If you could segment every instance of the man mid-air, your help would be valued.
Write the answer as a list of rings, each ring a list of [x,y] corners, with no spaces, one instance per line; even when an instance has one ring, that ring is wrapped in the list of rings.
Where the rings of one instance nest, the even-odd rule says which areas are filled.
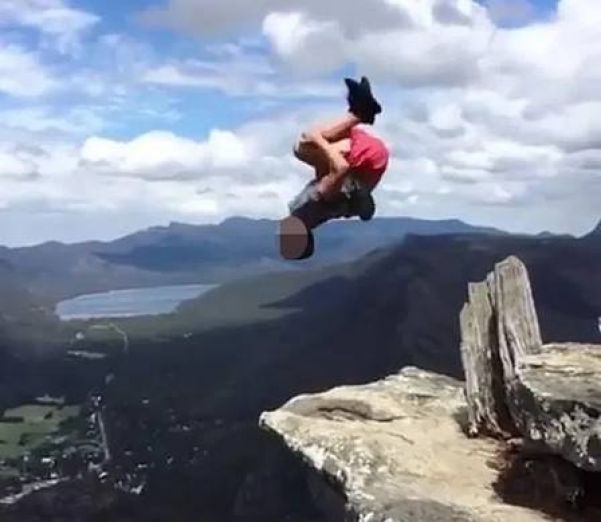
[[[388,167],[389,151],[382,141],[361,128],[360,123],[374,125],[376,116],[382,112],[382,108],[373,95],[368,79],[363,77],[360,82],[350,79],[345,80],[348,90],[349,111],[333,122],[316,126],[302,134],[294,149],[295,157],[314,168],[315,176],[297,197],[289,204],[290,216],[282,221],[280,229],[281,253],[287,259],[305,259],[313,254],[313,229],[332,219],[357,216],[366,221],[370,220],[376,211],[372,194]]]

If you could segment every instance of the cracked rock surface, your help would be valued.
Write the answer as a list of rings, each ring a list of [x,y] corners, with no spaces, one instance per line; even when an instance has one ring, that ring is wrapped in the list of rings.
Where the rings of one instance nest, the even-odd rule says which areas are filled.
[[[588,471],[601,471],[601,345],[579,345],[571,343],[545,345],[542,353],[523,357],[517,364],[517,396],[523,429],[530,440],[543,443],[551,450],[559,454],[579,467]]]
[[[466,386],[471,434],[493,434],[502,437],[504,432],[517,432],[530,441],[542,446],[546,453],[559,455],[582,470],[593,472],[601,472],[601,345],[569,343],[543,345],[527,268],[518,258],[511,257],[496,265],[485,281],[469,285],[469,298],[460,316],[462,335],[461,349],[466,378]]]
[[[464,432],[468,421],[462,383],[446,377],[408,367],[396,375],[369,385],[341,387],[322,394],[299,396],[277,411],[264,413],[260,422],[264,428],[274,433],[337,491],[345,506],[343,520],[369,522],[495,522],[527,522],[553,520],[540,513],[524,508],[506,505],[495,494],[492,488],[498,474],[490,464],[500,451],[499,443],[489,439],[469,439]]]

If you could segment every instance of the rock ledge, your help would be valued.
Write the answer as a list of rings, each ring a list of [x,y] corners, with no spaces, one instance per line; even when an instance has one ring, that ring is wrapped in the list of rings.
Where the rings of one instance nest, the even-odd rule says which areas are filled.
[[[340,387],[325,393],[297,397],[278,410],[262,414],[259,424],[276,435],[308,464],[315,497],[331,522],[530,522],[556,519],[537,511],[504,503],[496,492],[506,495],[507,477],[526,477],[519,484],[524,504],[535,504],[550,513],[560,513],[594,496],[591,506],[596,510],[601,473],[601,346],[574,344],[543,344],[526,266],[513,256],[498,264],[484,282],[468,284],[468,300],[460,315],[462,340],[460,348],[466,379],[465,383],[414,368],[405,368],[399,374],[369,385]],[[541,486],[550,481],[552,488],[540,496]],[[557,501],[559,510],[549,504]]]
[[[467,408],[461,382],[413,368],[406,368],[399,374],[369,385],[337,388],[325,393],[297,397],[277,411],[262,414],[260,424],[275,434],[338,492],[339,502],[346,504],[342,520],[368,522],[504,522],[508,520],[524,522],[550,520],[541,514],[527,509],[505,505],[495,494],[493,488],[497,473],[492,465],[501,450],[501,444],[493,440],[469,440],[461,425],[467,423]]]

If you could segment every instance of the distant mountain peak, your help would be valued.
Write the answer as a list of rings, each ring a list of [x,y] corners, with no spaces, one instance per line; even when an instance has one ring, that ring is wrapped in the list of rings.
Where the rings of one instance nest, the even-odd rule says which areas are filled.
[[[250,217],[240,216],[230,216],[222,221],[220,225],[231,224],[242,224],[255,223],[260,222],[266,220],[260,219],[255,219]]]
[[[169,230],[185,230],[193,228],[196,228],[196,225],[192,224],[174,221],[171,221],[166,229]]]

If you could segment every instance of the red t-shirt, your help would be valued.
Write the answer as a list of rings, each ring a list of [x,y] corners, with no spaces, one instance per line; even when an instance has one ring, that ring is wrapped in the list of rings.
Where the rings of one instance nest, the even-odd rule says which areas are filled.
[[[380,139],[373,136],[358,127],[354,127],[350,132],[351,146],[347,159],[351,168],[359,178],[370,186],[375,187],[388,167],[389,157],[390,155],[387,147]]]

